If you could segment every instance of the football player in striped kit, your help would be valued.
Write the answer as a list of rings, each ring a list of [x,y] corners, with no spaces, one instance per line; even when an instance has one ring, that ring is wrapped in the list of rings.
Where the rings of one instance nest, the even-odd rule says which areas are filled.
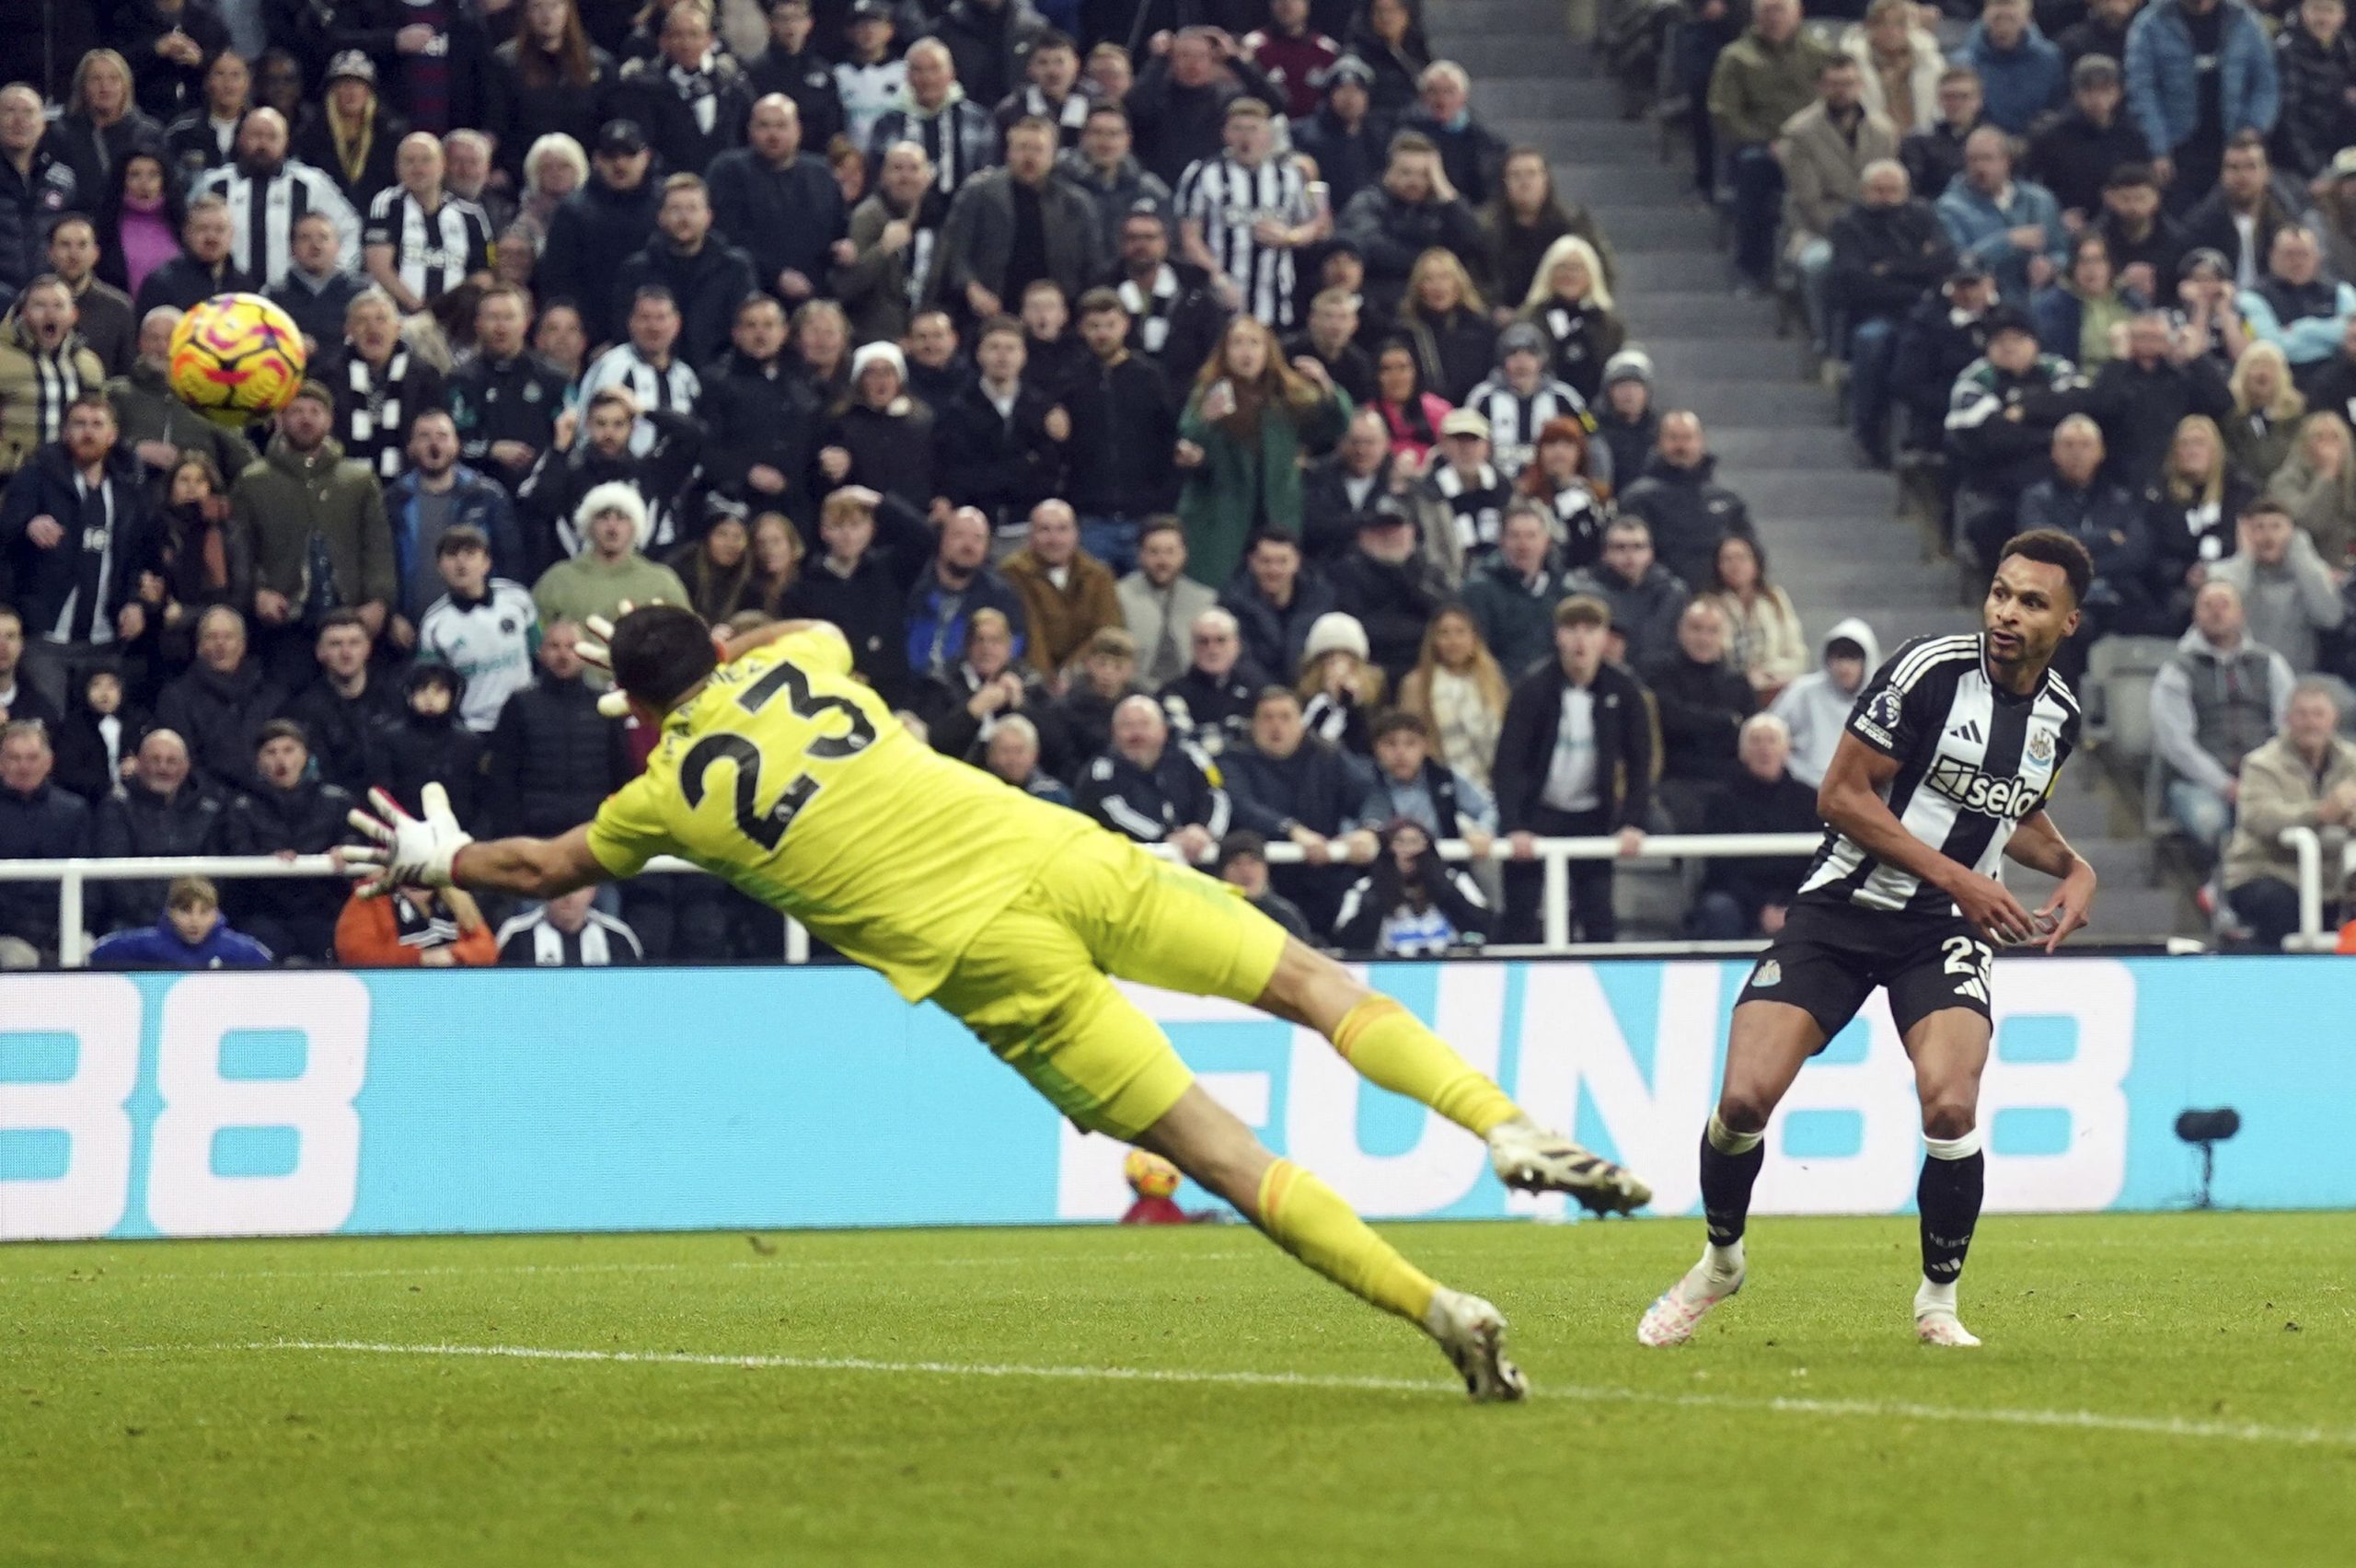
[[[1828,833],[1782,929],[1745,985],[1733,1014],[1721,1095],[1701,1142],[1701,1185],[1708,1239],[1703,1257],[1646,1311],[1636,1335],[1647,1346],[1677,1345],[1745,1282],[1743,1234],[1769,1118],[1809,1057],[1823,1050],[1877,988],[1883,989],[1916,1078],[1926,1155],[1917,1193],[1923,1276],[1912,1304],[1918,1339],[1941,1347],[1980,1343],[1958,1319],[1955,1289],[1981,1209],[1985,1169],[1976,1101],[1992,1036],[1990,988],[1993,946],[2038,942],[2049,953],[2085,921],[2096,890],[2095,870],[2072,850],[2043,810],[2080,731],[2078,703],[2050,666],[2058,645],[2076,629],[2093,567],[2085,549],[2067,535],[2044,529],[2014,536],[2001,551],[1977,635],[1918,638],[1902,646],[1861,691],[1819,794]],[[1996,879],[2006,858],[2060,881],[2034,917]]]

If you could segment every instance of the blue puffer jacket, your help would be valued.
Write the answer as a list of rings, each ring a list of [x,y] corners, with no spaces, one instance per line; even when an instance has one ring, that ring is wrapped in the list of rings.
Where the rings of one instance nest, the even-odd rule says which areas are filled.
[[[1974,23],[1958,55],[1958,63],[1975,68],[1981,79],[1986,119],[2015,136],[2026,135],[2031,123],[2062,99],[2066,80],[2066,68],[2061,49],[2031,23],[2015,47],[2008,51],[1998,49],[1986,33],[1984,23]]]
[[[2154,0],[2129,28],[2125,72],[2128,104],[2155,158],[2167,156],[2191,135],[2198,121],[2198,88],[2193,43],[2178,0]],[[2225,137],[2246,129],[2270,133],[2280,111],[2280,93],[2273,51],[2255,14],[2240,0],[2221,0],[2224,16],[2220,44],[2221,107]]]

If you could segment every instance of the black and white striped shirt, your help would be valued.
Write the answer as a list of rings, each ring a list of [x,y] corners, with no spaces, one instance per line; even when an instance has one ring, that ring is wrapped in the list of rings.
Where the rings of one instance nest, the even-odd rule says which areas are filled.
[[[1914,838],[1982,875],[1995,876],[2004,847],[2019,823],[2043,807],[2080,732],[2079,705],[2066,685],[2049,670],[2033,695],[2018,696],[1992,683],[1980,635],[1911,640],[1883,665],[1861,694],[1847,724],[1848,734],[1900,765],[1883,796],[1890,812]],[[1950,895],[1894,866],[1881,862],[1844,834],[1830,829],[1801,888],[1797,901],[1947,917],[1957,913]]]
[[[1173,204],[1180,221],[1198,225],[1204,243],[1222,272],[1242,292],[1242,308],[1270,327],[1291,327],[1296,277],[1293,248],[1264,246],[1253,234],[1254,225],[1265,218],[1290,227],[1307,222],[1311,215],[1302,174],[1289,159],[1269,158],[1252,169],[1225,156],[1192,163],[1182,177]]]
[[[1549,421],[1561,417],[1577,420],[1592,428],[1586,402],[1574,388],[1557,379],[1542,379],[1536,388],[1527,395],[1515,391],[1500,375],[1481,382],[1466,397],[1463,407],[1482,414],[1490,423],[1492,459],[1510,481],[1534,460],[1539,434]],[[1590,445],[1590,461],[1605,450],[1600,442]]]
[[[597,393],[611,386],[629,388],[641,413],[633,429],[629,443],[631,455],[642,456],[653,449],[658,435],[653,425],[643,417],[644,411],[660,409],[692,415],[695,411],[701,384],[694,369],[675,356],[667,366],[658,367],[642,356],[634,343],[625,340],[598,356],[584,372],[579,386],[578,405],[586,410]],[[586,444],[586,422],[583,419],[579,443]]]
[[[276,174],[259,183],[233,165],[212,170],[194,180],[190,195],[215,194],[228,202],[233,236],[232,259],[239,270],[254,273],[266,284],[278,281],[290,268],[292,235],[296,222],[311,212],[324,213],[336,227],[340,270],[354,271],[360,265],[361,220],[329,176],[306,164],[289,158]]]
[[[378,193],[371,202],[363,238],[364,245],[392,247],[394,269],[403,286],[422,302],[431,302],[462,284],[469,275],[491,271],[492,236],[488,217],[477,204],[445,193],[437,208],[430,214],[412,193],[397,185]]]
[[[1512,500],[1510,485],[1497,467],[1484,463],[1468,479],[1451,463],[1436,464],[1428,482],[1455,522],[1461,549],[1468,565],[1492,552],[1499,543],[1504,511]]]
[[[507,921],[497,932],[500,963],[503,965],[554,967],[627,966],[643,963],[642,947],[629,925],[591,907],[582,928],[571,934],[562,931],[548,919],[546,906]]]

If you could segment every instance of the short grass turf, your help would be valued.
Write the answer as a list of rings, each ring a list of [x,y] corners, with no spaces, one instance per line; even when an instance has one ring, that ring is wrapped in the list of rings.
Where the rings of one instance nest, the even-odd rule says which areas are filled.
[[[1753,1227],[1751,1286],[1680,1351],[1638,1348],[1634,1320],[1696,1250],[1694,1222],[1397,1227],[1390,1234],[1436,1274],[1503,1304],[1539,1396],[1519,1409],[1469,1407],[1422,1338],[1299,1271],[1244,1227],[0,1247],[0,1562],[337,1563],[2350,1563],[2356,1522],[2356,1220],[2343,1215],[1989,1219],[1965,1277],[1966,1319],[1988,1342],[1979,1353],[1925,1351],[1910,1337],[1916,1245],[1911,1220],[1765,1220]],[[596,1360],[456,1354],[458,1347],[595,1352]]]

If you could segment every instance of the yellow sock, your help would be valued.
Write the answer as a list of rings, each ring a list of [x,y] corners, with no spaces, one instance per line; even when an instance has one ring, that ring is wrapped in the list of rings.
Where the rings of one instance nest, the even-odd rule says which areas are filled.
[[[1521,1113],[1496,1083],[1478,1072],[1395,999],[1377,995],[1359,1004],[1344,1018],[1332,1037],[1335,1049],[1362,1077],[1380,1087],[1425,1104],[1480,1136]]]
[[[1438,1286],[1370,1229],[1330,1187],[1311,1172],[1288,1160],[1276,1159],[1264,1174],[1257,1195],[1258,1223],[1265,1232],[1299,1261],[1371,1304],[1421,1326]]]

